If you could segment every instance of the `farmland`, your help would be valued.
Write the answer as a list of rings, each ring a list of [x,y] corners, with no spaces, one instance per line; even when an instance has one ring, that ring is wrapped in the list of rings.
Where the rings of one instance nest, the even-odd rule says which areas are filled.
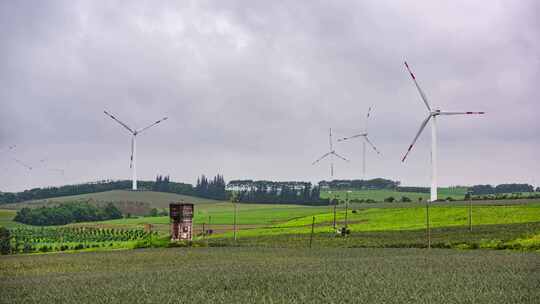
[[[540,203],[536,200],[472,201],[473,231],[468,230],[468,202],[437,202],[430,206],[431,250],[426,250],[425,205],[417,202],[403,203],[351,203],[347,213],[347,224],[351,234],[338,236],[333,228],[333,206],[313,206],[237,203],[239,229],[237,241],[232,239],[233,203],[203,200],[196,202],[194,218],[195,239],[193,243],[169,243],[169,216],[137,217],[45,227],[35,227],[12,222],[16,210],[0,210],[0,222],[11,229],[17,254],[0,258],[0,294],[11,303],[68,302],[89,303],[127,303],[172,302],[200,303],[217,302],[268,303],[401,303],[408,302],[431,303],[490,302],[535,303],[539,300],[540,230]],[[345,226],[345,204],[338,204],[336,210],[337,227]],[[149,206],[166,206],[165,201],[153,204],[154,193],[138,192],[146,196]],[[201,236],[202,224],[215,231],[212,235]],[[121,195],[115,198],[107,193],[101,194],[103,199],[126,199]],[[144,224],[153,224],[153,233],[143,230]],[[313,217],[315,217],[314,234],[310,235]],[[132,196],[133,201],[143,201],[139,196]]]
[[[0,301],[12,303],[229,303],[460,303],[538,303],[540,296],[539,254],[498,251],[470,251],[402,249],[349,249],[239,248],[172,248],[131,251],[22,256],[10,256],[0,259]]]

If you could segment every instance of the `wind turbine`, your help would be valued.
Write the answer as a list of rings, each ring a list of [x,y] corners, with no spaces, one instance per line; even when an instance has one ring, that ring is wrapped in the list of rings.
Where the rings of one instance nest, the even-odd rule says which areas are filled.
[[[338,142],[346,141],[350,139],[359,138],[363,138],[363,142],[362,140],[363,145],[362,149],[363,153],[363,165],[362,163],[363,171],[363,178],[365,181],[366,175],[366,143],[370,145],[376,153],[380,155],[381,154],[368,137],[368,124],[372,107],[369,107],[367,114],[365,132],[347,137],[342,138],[337,140],[339,141]]]
[[[323,159],[329,156],[332,157],[338,158],[343,160],[349,162],[349,160],[340,155],[335,152],[333,145],[332,136],[332,131],[330,127],[329,132],[329,152],[328,152],[322,156],[312,163],[312,165],[314,165],[321,161]],[[330,165],[330,169],[331,179],[333,178],[334,167],[333,166],[333,161],[331,161]]]
[[[437,116],[444,115],[481,115],[486,113],[484,112],[443,112],[439,109],[432,110],[426,96],[418,84],[414,75],[405,61],[405,65],[423,101],[429,112],[425,120],[421,123],[420,128],[402,159],[402,162],[404,162],[416,141],[430,120],[431,120],[431,158],[432,171],[431,180],[430,201],[433,202],[437,200],[437,126],[436,122]]]
[[[24,162],[13,156],[9,156],[9,158],[17,163],[22,166],[29,170],[32,170],[33,168],[33,167]],[[2,150],[1,152],[12,152],[16,147],[16,145],[12,145],[7,148]]]
[[[136,154],[136,136],[142,132],[158,124],[163,121],[168,119],[168,117],[165,117],[145,127],[138,130],[131,128],[111,114],[106,111],[103,112],[126,129],[132,134],[131,141],[131,146],[130,167],[132,170],[132,190],[137,190],[136,162],[135,158]]]

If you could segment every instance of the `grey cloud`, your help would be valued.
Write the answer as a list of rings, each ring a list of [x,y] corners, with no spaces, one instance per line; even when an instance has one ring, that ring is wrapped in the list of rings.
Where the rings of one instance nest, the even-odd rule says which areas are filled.
[[[367,108],[374,105],[371,127],[372,138],[384,153],[380,158],[369,153],[368,175],[401,179],[405,184],[422,185],[429,181],[429,136],[424,134],[405,165],[398,161],[427,112],[402,64],[407,58],[432,103],[448,110],[487,110],[484,118],[456,117],[440,120],[440,181],[445,184],[496,183],[509,181],[538,182],[538,109],[536,84],[540,73],[539,8],[536,1],[475,3],[464,1],[446,3],[430,1],[410,3],[387,1],[340,2],[322,1],[285,2],[274,1],[112,2],[72,1],[0,3],[0,62],[4,68],[0,72],[2,111],[0,115],[0,146],[18,144],[18,156],[36,164],[45,154],[51,166],[67,167],[65,179],[40,169],[28,172],[1,154],[0,189],[4,191],[106,178],[129,178],[129,136],[101,113],[105,108],[138,128],[165,115],[171,119],[139,137],[139,175],[148,180],[158,173],[170,174],[176,180],[193,182],[198,174],[224,173],[227,178],[319,179],[328,178],[327,164],[312,167],[310,162],[326,150],[328,127],[334,128],[337,135],[346,135],[362,129]],[[335,164],[338,178],[361,177],[360,143],[351,143],[337,148],[352,158],[351,164]]]

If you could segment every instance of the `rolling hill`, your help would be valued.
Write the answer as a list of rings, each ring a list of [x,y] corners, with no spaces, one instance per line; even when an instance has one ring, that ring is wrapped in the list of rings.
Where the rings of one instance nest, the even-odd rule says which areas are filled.
[[[174,202],[179,202],[183,201],[187,203],[202,204],[208,204],[223,203],[223,201],[202,198],[163,192],[147,191],[112,190],[112,191],[85,194],[70,196],[66,196],[39,200],[35,200],[17,203],[2,205],[2,209],[19,209],[25,207],[37,207],[73,201],[85,201],[90,200],[98,202],[108,202],[121,203],[132,202],[143,203],[150,208],[168,208],[169,203]]]

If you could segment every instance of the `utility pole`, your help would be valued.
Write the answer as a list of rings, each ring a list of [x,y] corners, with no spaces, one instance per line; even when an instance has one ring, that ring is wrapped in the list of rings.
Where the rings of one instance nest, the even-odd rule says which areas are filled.
[[[237,200],[238,202],[237,194],[233,192],[231,196],[231,201],[233,205],[234,209],[233,222],[233,235],[235,243],[236,243],[237,239]]]
[[[468,191],[469,199],[469,232],[472,232],[472,196],[471,191]]]
[[[336,212],[337,204],[337,200],[335,197],[333,201],[334,201],[333,218],[333,227],[335,231],[336,229]]]
[[[345,217],[345,227],[347,230],[348,226],[348,210],[349,198],[349,194],[351,191],[352,190],[347,190],[346,195],[346,200]]]
[[[431,247],[431,239],[430,228],[429,211],[429,207],[430,201],[428,200],[426,200],[426,218],[427,236],[428,249],[432,248]]]
[[[313,237],[314,231],[315,217],[313,216],[312,226],[311,233],[310,237],[309,248],[312,248]]]
[[[234,240],[236,243],[237,239],[237,204],[235,201],[234,206]]]
[[[202,224],[202,231],[203,239],[204,239],[206,235],[205,225],[204,221]]]

